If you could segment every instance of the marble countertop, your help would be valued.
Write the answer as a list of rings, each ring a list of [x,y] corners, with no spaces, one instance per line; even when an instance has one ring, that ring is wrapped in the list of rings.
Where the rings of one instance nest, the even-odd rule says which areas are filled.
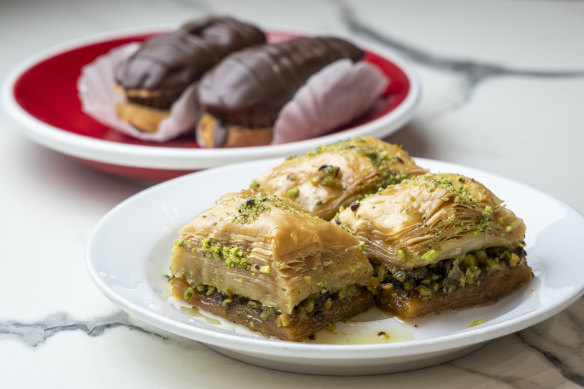
[[[86,36],[127,28],[176,24],[207,13],[231,14],[267,27],[305,30],[356,38],[397,51],[413,65],[423,85],[423,99],[412,121],[387,139],[400,144],[414,156],[449,161],[502,175],[541,190],[584,213],[584,182],[581,171],[584,166],[584,55],[581,38],[584,34],[584,4],[572,1],[351,1],[237,1],[179,0],[25,1],[11,0],[0,3],[0,40],[3,53],[0,68],[2,78],[24,60],[49,47]],[[281,388],[304,387],[333,388],[368,387],[496,387],[539,388],[584,386],[584,298],[550,319],[519,332],[492,341],[472,354],[438,366],[396,374],[359,377],[309,376],[266,369],[232,360],[192,341],[155,329],[125,314],[102,295],[91,282],[85,268],[85,250],[90,233],[100,218],[117,203],[153,184],[98,172],[36,144],[23,135],[20,126],[0,109],[0,180],[2,184],[0,233],[3,253],[0,257],[0,384],[3,388],[38,387],[122,387]]]

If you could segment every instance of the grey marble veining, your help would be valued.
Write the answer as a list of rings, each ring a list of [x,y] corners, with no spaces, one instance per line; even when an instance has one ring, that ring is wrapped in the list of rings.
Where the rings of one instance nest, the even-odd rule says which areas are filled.
[[[584,386],[584,309],[584,299],[580,299],[572,307],[548,320],[513,335],[521,343],[546,360],[567,380],[575,384]],[[119,311],[112,314],[87,320],[76,320],[67,314],[61,312],[52,314],[41,320],[32,322],[0,321],[0,340],[16,339],[33,348],[41,347],[48,339],[63,332],[78,331],[90,337],[99,337],[112,329],[120,327],[139,332],[165,341],[172,340],[174,336],[149,329],[141,322],[132,320],[125,312]],[[479,376],[502,386],[520,388],[545,388],[547,384],[539,382],[529,377],[519,377],[515,375],[513,366],[493,367],[488,358],[492,358],[493,352],[487,352],[485,357],[483,352],[476,355],[480,363],[467,357],[447,363],[455,369],[472,376]],[[496,340],[487,347],[496,348],[498,342],[510,342],[508,337],[507,340]],[[515,362],[511,359],[508,364]]]
[[[33,283],[46,291],[51,303],[41,306],[26,293],[15,298],[11,292],[22,286],[18,274],[33,263],[22,244],[4,244],[2,267],[4,294],[0,301],[1,388],[42,387],[122,387],[139,385],[143,389],[163,387],[223,387],[284,388],[314,387],[335,389],[404,387],[551,388],[584,387],[584,298],[546,321],[487,343],[483,348],[456,360],[422,370],[368,377],[335,377],[311,376],[275,371],[237,362],[185,338],[159,330],[105,304],[83,305],[61,291],[74,289],[83,301],[94,301],[96,290],[86,279],[79,255],[83,239],[102,214],[125,196],[144,188],[92,172],[90,178],[83,168],[57,158],[24,140],[19,127],[0,114],[3,164],[11,169],[0,169],[1,182],[11,183],[3,190],[5,208],[0,229],[6,242],[26,242],[20,238],[33,221],[37,248],[43,248],[43,261],[34,264]],[[533,165],[521,176],[526,183],[538,181],[542,175],[550,177],[562,166],[568,178],[553,176],[571,185],[558,187],[552,195],[560,197],[579,192],[582,184],[565,180],[577,175],[583,159],[580,148],[582,137],[581,90],[584,80],[584,58],[571,42],[554,52],[569,55],[572,68],[561,68],[561,54],[548,62],[557,64],[534,69],[529,54],[510,51],[513,45],[503,40],[519,29],[527,30],[547,18],[551,9],[554,17],[575,15],[571,20],[549,17],[550,44],[582,36],[584,9],[569,1],[554,1],[540,8],[537,1],[515,1],[512,14],[500,20],[499,35],[486,37],[483,43],[510,53],[508,63],[501,57],[462,51],[459,57],[437,48],[444,42],[430,30],[433,26],[421,24],[413,40],[408,38],[408,27],[368,23],[371,12],[390,14],[396,5],[410,17],[425,0],[410,2],[302,1],[296,2],[179,0],[79,1],[73,4],[65,0],[9,1],[0,6],[0,38],[9,54],[0,65],[6,74],[20,61],[46,47],[78,37],[109,31],[158,24],[171,24],[208,12],[234,14],[266,26],[282,24],[310,31],[343,31],[402,54],[420,70],[427,98],[406,135],[420,138],[421,149],[433,131],[449,127],[454,135],[470,121],[481,120],[479,109],[491,110],[489,99],[499,93],[522,102],[543,89],[553,94],[555,104],[547,104],[544,112],[526,123],[525,116],[542,105],[526,103],[516,116],[504,111],[496,113],[511,125],[498,127],[496,121],[477,127],[473,141],[462,137],[455,146],[426,156],[445,155],[454,160],[464,159],[468,150],[475,151],[476,139],[505,136],[510,127],[528,125],[543,134],[527,146],[538,156],[561,144],[576,162]],[[507,142],[496,150],[503,164],[516,165],[530,161],[516,151],[517,144]],[[476,18],[475,9],[487,9],[484,1],[474,8],[452,2],[449,16],[461,20]],[[95,194],[86,197],[88,181],[94,182]],[[575,207],[583,212],[581,197],[573,196]],[[478,34],[469,23],[459,23],[469,28],[469,37]],[[33,312],[40,319],[22,320]],[[438,124],[429,121],[442,114]],[[21,374],[29,368],[34,374]],[[58,229],[60,233],[42,233]]]
[[[165,336],[148,330],[143,327],[133,323],[127,314],[122,311],[113,314],[88,320],[79,321],[74,319],[66,313],[58,312],[50,315],[42,320],[34,322],[0,321],[0,340],[16,338],[31,347],[37,347],[53,336],[63,332],[72,331],[80,331],[91,337],[97,337],[114,328],[123,327],[141,332],[164,339],[168,339]]]
[[[561,372],[564,377],[580,385],[584,386],[584,298],[580,298],[573,306],[561,313],[535,326],[525,329],[517,334],[521,341],[526,344],[534,350],[540,353]]]
[[[500,64],[484,62],[461,58],[453,58],[428,51],[394,38],[390,35],[375,28],[359,19],[356,12],[345,2],[337,2],[338,10],[341,19],[349,30],[357,36],[372,41],[399,52],[410,60],[427,67],[454,74],[463,79],[462,98],[457,106],[462,105],[472,97],[473,92],[478,85],[488,80],[500,77],[528,77],[546,79],[551,79],[584,77],[584,69],[564,70],[539,70],[514,68]]]

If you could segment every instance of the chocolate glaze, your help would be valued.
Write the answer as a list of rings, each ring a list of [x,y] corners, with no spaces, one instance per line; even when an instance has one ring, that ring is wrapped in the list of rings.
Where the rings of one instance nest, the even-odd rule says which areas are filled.
[[[355,62],[364,57],[364,52],[349,42],[338,38],[328,37],[317,37],[311,38],[303,37],[275,44],[270,44],[249,48],[230,55],[202,78],[199,88],[199,98],[204,110],[213,115],[222,123],[229,123],[252,127],[268,127],[273,125],[281,108],[290,100],[298,89],[307,82],[308,78],[329,64],[343,58],[348,58]]]
[[[176,30],[156,36],[146,41],[139,50],[117,68],[115,76],[116,82],[126,89],[141,89],[160,92],[159,95],[168,96],[179,95],[188,85],[197,80],[226,56],[233,52],[249,46],[265,43],[266,39],[264,33],[254,26],[240,22],[230,17],[209,17],[189,22]]]

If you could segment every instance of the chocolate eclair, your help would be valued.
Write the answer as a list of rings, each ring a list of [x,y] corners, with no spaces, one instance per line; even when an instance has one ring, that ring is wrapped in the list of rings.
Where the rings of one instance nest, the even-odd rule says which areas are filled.
[[[204,147],[234,147],[269,144],[272,139],[272,129],[282,108],[307,81],[313,75],[337,60],[346,59],[356,62],[364,58],[364,51],[347,41],[332,37],[302,37],[278,43],[263,45],[246,49],[230,55],[202,78],[199,87],[199,101],[204,112],[197,129],[198,144]]]
[[[178,99],[188,86],[199,80],[204,74],[229,54],[250,46],[265,43],[266,39],[265,35],[260,29],[230,17],[210,17],[189,22],[176,30],[156,36],[148,40],[131,56],[116,69],[115,80],[118,87],[123,90],[127,100],[117,105],[118,116],[142,131],[156,132],[160,121],[168,116],[171,105]]]

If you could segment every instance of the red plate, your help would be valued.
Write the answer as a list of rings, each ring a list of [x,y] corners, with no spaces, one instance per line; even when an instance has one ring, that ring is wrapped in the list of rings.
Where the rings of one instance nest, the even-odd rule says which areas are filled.
[[[419,85],[405,63],[393,54],[379,54],[377,50],[366,50],[365,61],[375,64],[391,81],[385,93],[385,105],[377,112],[361,118],[329,135],[309,140],[281,145],[226,149],[200,149],[191,135],[163,143],[148,142],[132,138],[103,125],[82,112],[77,90],[77,83],[82,67],[113,48],[132,42],[139,42],[156,34],[151,32],[121,35],[114,38],[94,40],[53,50],[25,64],[15,71],[5,87],[4,96],[8,110],[24,127],[27,134],[34,140],[50,148],[62,152],[99,169],[122,175],[157,180],[164,180],[199,169],[246,160],[302,153],[321,144],[333,142],[351,136],[386,136],[411,118],[419,96]],[[285,40],[298,35],[286,32],[268,32],[270,42]]]

